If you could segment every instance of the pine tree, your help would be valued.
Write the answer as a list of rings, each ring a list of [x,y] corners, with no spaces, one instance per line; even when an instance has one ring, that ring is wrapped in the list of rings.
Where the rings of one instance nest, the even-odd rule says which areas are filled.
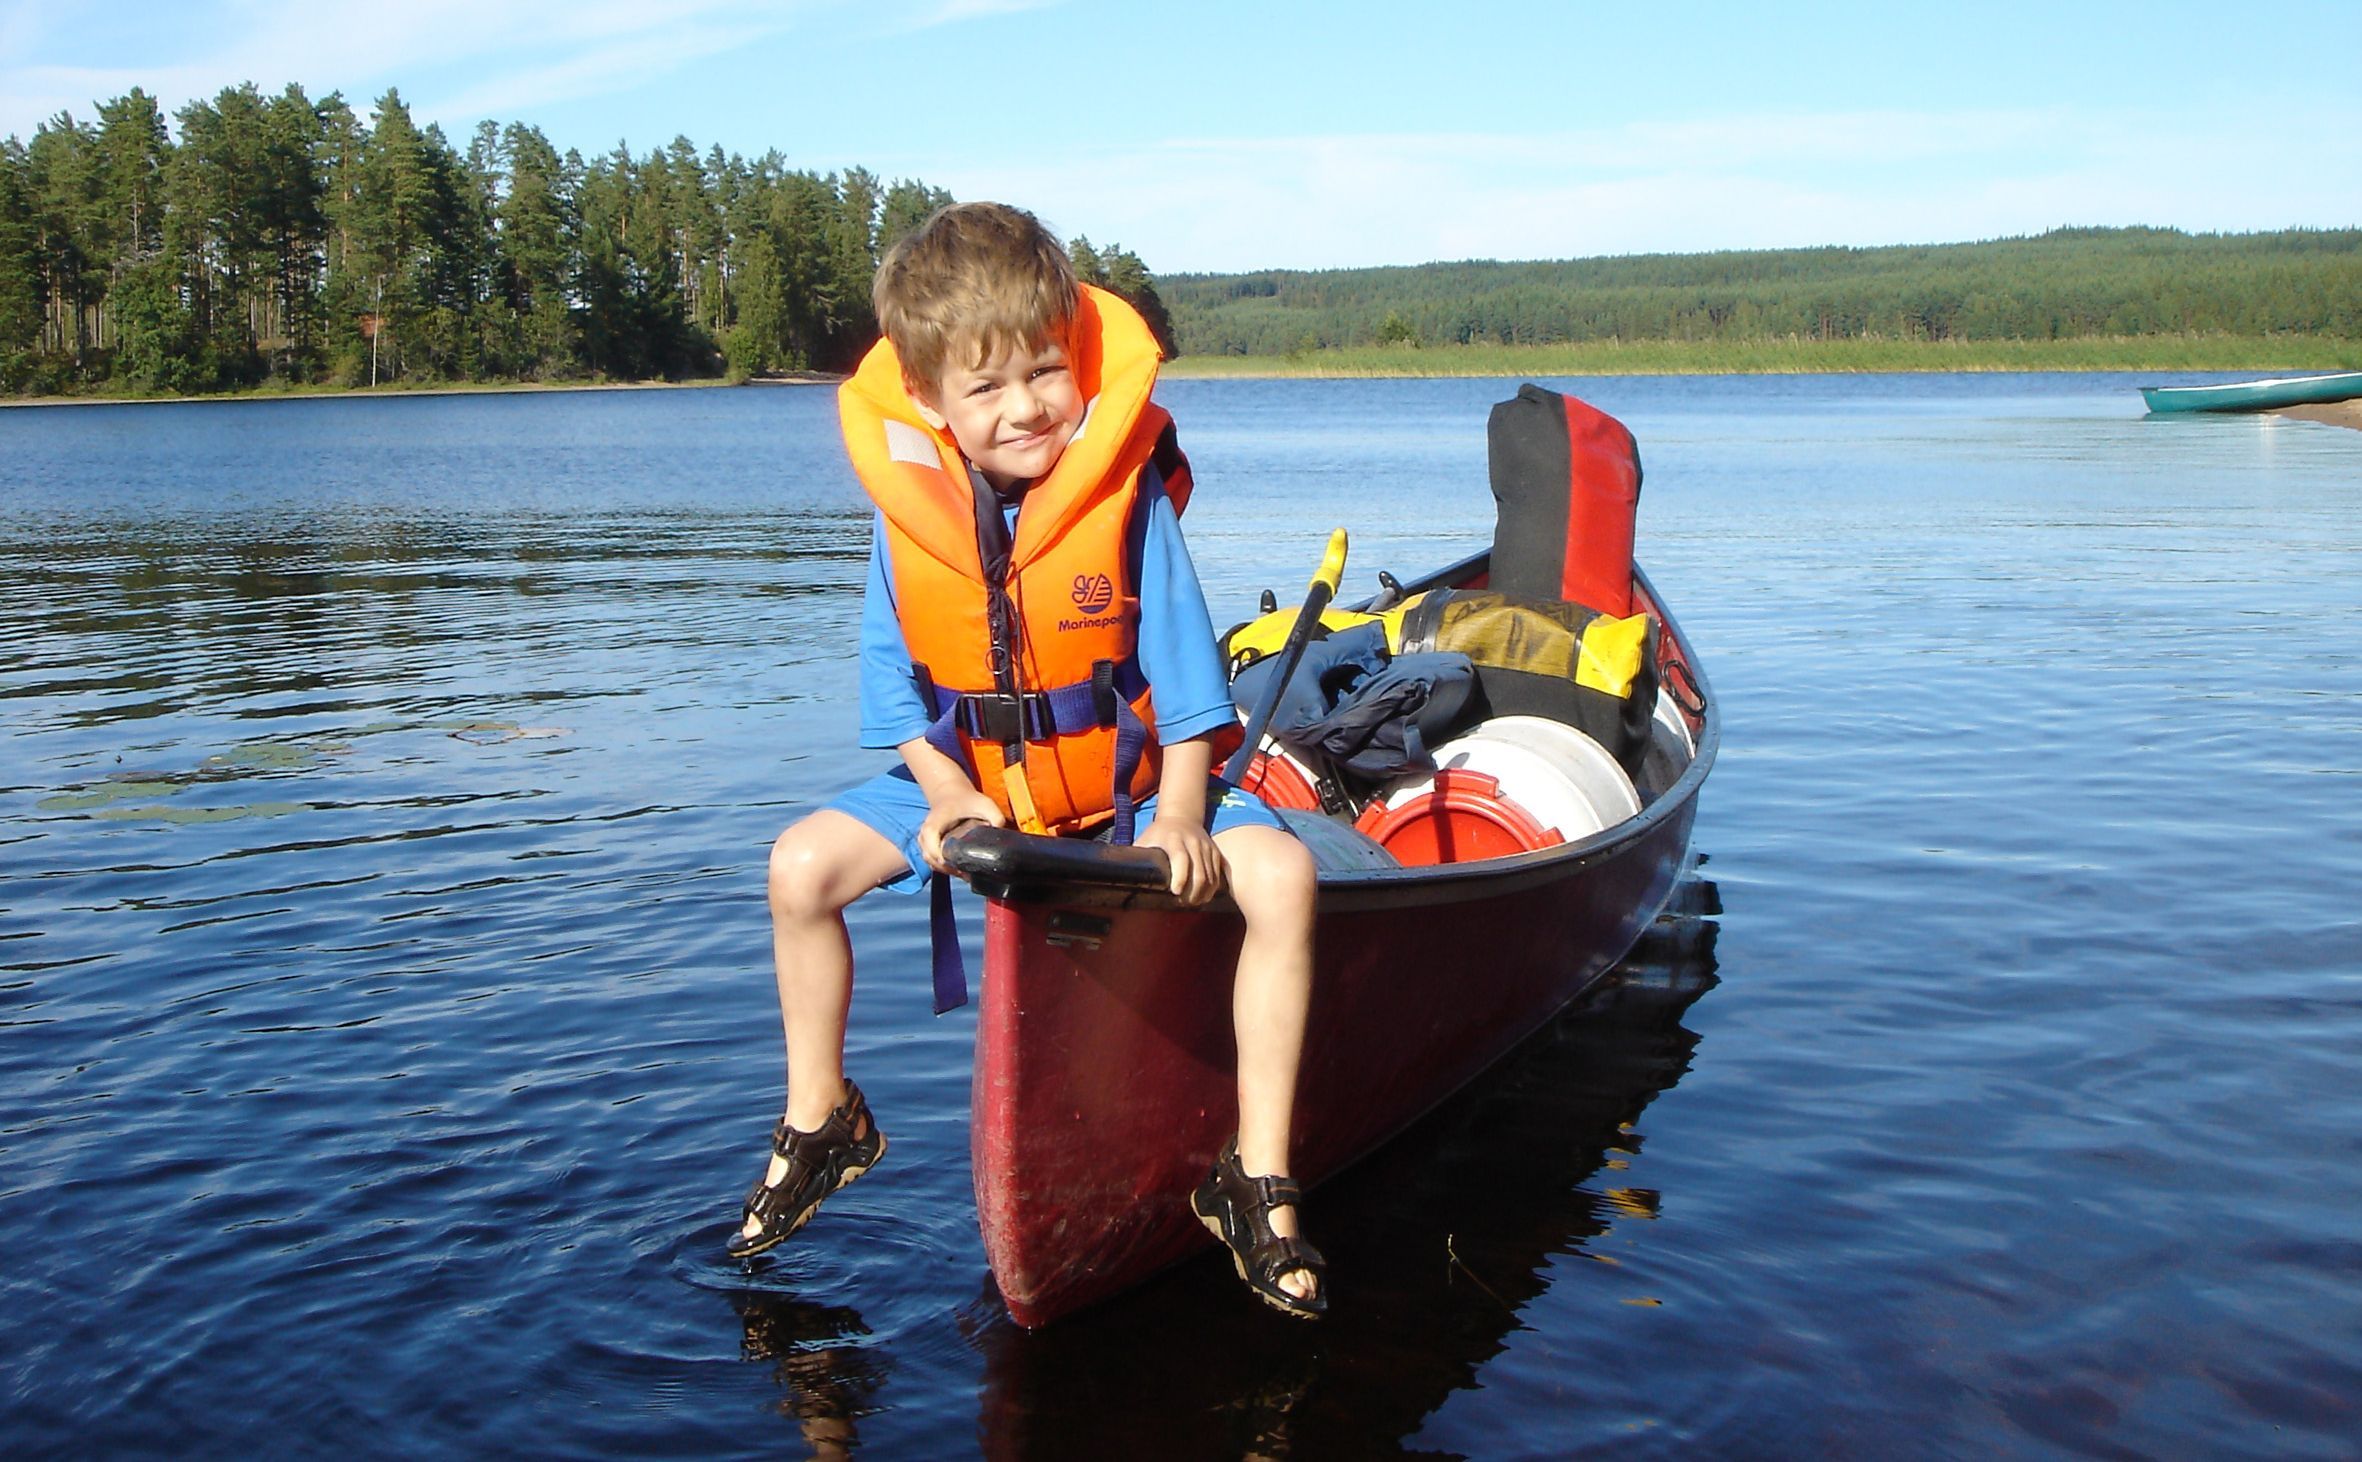
[[[508,266],[509,305],[520,320],[525,368],[529,373],[567,375],[580,366],[578,332],[568,307],[567,281],[577,273],[573,192],[566,165],[540,130],[511,123],[503,135],[503,153],[507,166],[507,187],[496,209],[502,254]]]
[[[35,266],[40,270],[45,319],[40,348],[57,356],[70,353],[77,376],[89,365],[91,313],[103,291],[104,261],[97,242],[103,235],[104,204],[94,130],[63,112],[38,128],[25,156],[25,176],[31,209]]]
[[[323,339],[320,288],[328,225],[323,199],[327,182],[318,162],[325,138],[321,115],[299,87],[291,85],[264,104],[263,179],[264,233],[272,265],[273,341],[279,372],[299,380],[312,379],[321,371]]]
[[[1090,281],[1101,285],[1126,300],[1142,315],[1163,354],[1168,359],[1180,354],[1169,313],[1155,286],[1145,265],[1137,255],[1115,244],[1093,252],[1085,238],[1075,241],[1082,250],[1090,251],[1098,278]]]
[[[886,192],[881,207],[877,239],[881,254],[925,221],[934,211],[955,201],[947,191],[930,187],[916,180],[903,179],[895,182]]]
[[[22,390],[32,381],[37,363],[36,352],[42,325],[42,305],[34,212],[27,179],[28,165],[23,147],[13,137],[0,142],[0,389]]]

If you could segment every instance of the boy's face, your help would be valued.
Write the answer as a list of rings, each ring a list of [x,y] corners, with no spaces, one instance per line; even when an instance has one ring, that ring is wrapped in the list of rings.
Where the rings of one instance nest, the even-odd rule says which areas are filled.
[[[1007,349],[978,367],[949,366],[937,383],[933,401],[920,394],[916,401],[923,419],[940,429],[948,429],[965,457],[997,489],[1048,475],[1081,423],[1084,404],[1063,340],[1055,336],[1038,346]]]

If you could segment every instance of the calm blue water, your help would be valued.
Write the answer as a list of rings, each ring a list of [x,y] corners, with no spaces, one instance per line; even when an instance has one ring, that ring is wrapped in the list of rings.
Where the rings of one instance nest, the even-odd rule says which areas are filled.
[[[1618,982],[1400,1142],[1314,1195],[1339,1313],[1317,1330],[1268,1316],[1213,1256],[1073,1323],[1028,1336],[999,1309],[974,1230],[964,1128],[972,1012],[929,1018],[917,900],[859,908],[852,1064],[894,1141],[892,1158],[753,1280],[718,1256],[781,1096],[760,877],[766,843],[799,810],[881,764],[853,750],[852,644],[867,517],[835,444],[827,392],[779,389],[0,411],[0,1432],[12,1449],[403,1453],[1363,1454],[2351,1455],[2362,1439],[2362,576],[2362,433],[2271,419],[2144,420],[2129,377],[1597,379],[1573,387],[1635,428],[1646,460],[1641,553],[1701,652],[1726,712],[1724,749],[1698,818],[1697,917],[1666,924]],[[1176,383],[1166,388],[1202,482],[1187,528],[1221,618],[1302,583],[1334,523],[1356,532],[1352,585],[1427,567],[1489,536],[1483,413],[1513,382]]]

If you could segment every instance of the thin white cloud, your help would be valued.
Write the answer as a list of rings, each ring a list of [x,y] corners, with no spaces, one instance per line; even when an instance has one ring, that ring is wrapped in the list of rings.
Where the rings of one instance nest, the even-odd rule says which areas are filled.
[[[2073,125],[2065,110],[2055,108],[1976,111],[1939,114],[1889,112],[1745,115],[1672,123],[1648,122],[1547,134],[1438,133],[1416,134],[1348,134],[1287,138],[1171,138],[1155,149],[1164,159],[1200,155],[1212,166],[1287,167],[1292,162],[1315,174],[1340,169],[1405,175],[1513,172],[1547,178],[1575,171],[1606,173],[1919,164],[1986,153],[2019,155]]]
[[[1218,270],[1846,243],[1927,242],[2036,231],[2064,223],[2156,223],[2198,229],[2353,225],[2362,186],[2362,97],[2268,109],[2193,99],[2135,113],[2063,101],[1939,110],[1790,111],[1570,128],[1547,134],[1478,131],[1222,137],[1198,131],[1181,108],[1166,140],[1117,146],[1079,126],[1010,162],[967,128],[938,129],[924,150],[862,145],[859,122],[818,129],[882,176],[921,178],[967,197],[1002,197],[1034,207],[1063,231],[1126,245],[1159,270]],[[456,128],[667,82],[676,96],[716,57],[788,36],[830,45],[1039,9],[1064,0],[436,0],[328,7],[315,0],[200,0],[172,22],[111,35],[75,9],[0,2],[0,135],[23,135],[62,107],[88,119],[95,102],[143,85],[171,107],[242,81],[341,91],[359,107],[398,83],[418,116]],[[2293,118],[2312,140],[2301,152],[2284,147],[2274,129]],[[567,136],[559,144],[599,148],[613,137]]]
[[[1034,208],[1064,231],[1124,243],[1161,271],[1313,268],[1465,258],[1554,258],[1616,253],[1967,240],[2076,224],[2157,224],[2202,230],[2355,225],[2362,188],[2362,145],[2350,140],[2293,154],[2271,147],[2259,124],[2226,128],[2219,117],[2077,113],[2063,107],[1919,114],[1882,112],[1749,116],[1676,124],[1640,124],[1551,135],[1352,135],[1243,139],[1189,138],[1029,167],[912,165],[962,196],[1006,197]],[[2362,105],[2346,117],[2316,118],[2316,135],[2362,138]]]
[[[128,57],[120,64],[81,66],[29,59],[50,41],[23,12],[11,11],[0,32],[9,47],[0,63],[0,135],[23,135],[62,107],[88,118],[97,102],[142,86],[171,107],[250,80],[273,92],[293,80],[318,95],[337,88],[359,103],[387,85],[401,85],[420,112],[457,124],[546,101],[594,96],[640,84],[698,60],[762,40],[798,25],[826,0],[669,0],[661,6],[606,0],[406,0],[400,4],[321,5],[300,0],[241,0],[219,8],[206,29],[220,39],[203,54],[141,60],[136,29],[109,52]]]
[[[1068,0],[943,0],[933,10],[915,17],[909,24],[909,29],[922,29],[965,21],[1016,14],[1063,5]]]
[[[550,103],[601,96],[636,86],[655,74],[680,69],[747,44],[747,34],[727,21],[682,21],[656,34],[625,34],[577,49],[546,64],[509,70],[451,91],[423,94],[418,108],[442,119],[507,118]],[[606,139],[582,139],[595,144]]]

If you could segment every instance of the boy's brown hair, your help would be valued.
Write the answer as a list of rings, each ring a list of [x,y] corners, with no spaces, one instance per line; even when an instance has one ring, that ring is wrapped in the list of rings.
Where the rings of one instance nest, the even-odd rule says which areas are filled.
[[[932,400],[946,370],[956,363],[979,368],[1006,350],[1034,348],[1062,332],[1075,315],[1080,292],[1066,251],[1031,212],[1001,204],[974,201],[943,206],[887,251],[873,281],[873,306],[881,328],[898,355],[907,386]]]

